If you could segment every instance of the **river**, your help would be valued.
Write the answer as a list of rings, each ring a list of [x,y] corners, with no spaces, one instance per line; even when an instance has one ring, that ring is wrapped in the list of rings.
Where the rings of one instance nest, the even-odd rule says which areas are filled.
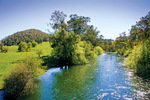
[[[122,63],[124,59],[123,57],[120,57],[114,54],[109,54],[103,53],[105,54],[100,55],[96,61],[91,61],[91,63],[86,65],[84,65],[72,66],[65,69],[57,68],[53,68],[49,69],[46,73],[40,76],[41,82],[39,85],[39,87],[33,95],[25,97],[20,98],[18,99],[27,100],[72,100],[76,99],[81,100],[96,99],[104,99],[104,100],[108,99],[113,100],[120,99],[124,100],[133,99],[146,99],[150,98],[150,84],[148,80],[143,80],[139,77],[135,75],[134,75],[132,71],[124,67]]]

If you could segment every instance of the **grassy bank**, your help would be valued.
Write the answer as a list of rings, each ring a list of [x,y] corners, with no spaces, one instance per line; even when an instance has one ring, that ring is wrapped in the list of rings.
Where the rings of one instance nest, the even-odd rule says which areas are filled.
[[[43,42],[42,44],[38,44],[36,47],[32,48],[30,52],[18,52],[18,46],[8,46],[8,50],[9,49],[7,53],[0,53],[0,89],[4,88],[3,87],[3,83],[4,85],[3,79],[9,75],[11,73],[9,72],[16,68],[16,66],[17,62],[29,56],[35,57],[39,57],[39,55],[36,53],[40,51],[41,52],[40,56],[42,56],[50,55],[51,51],[51,48],[49,42]],[[42,69],[38,69],[39,71],[39,75],[45,72],[46,71]]]

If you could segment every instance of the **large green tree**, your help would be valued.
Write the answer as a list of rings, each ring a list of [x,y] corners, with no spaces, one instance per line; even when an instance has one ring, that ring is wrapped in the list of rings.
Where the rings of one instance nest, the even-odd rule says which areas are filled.
[[[90,22],[90,18],[89,17],[79,16],[75,14],[70,15],[70,20],[65,23],[65,19],[66,15],[64,13],[60,13],[60,11],[56,11],[52,14],[51,19],[53,19],[53,23],[52,28],[57,30],[55,32],[55,33],[50,35],[50,41],[51,45],[54,49],[52,53],[51,61],[55,61],[58,65],[57,66],[71,65],[74,64],[83,64],[88,63],[89,60],[92,59],[96,58],[98,53],[95,52],[94,46],[98,45],[97,44],[98,36],[99,31],[96,30],[93,25],[88,25],[88,22]]]
[[[61,25],[64,21],[67,16],[66,14],[65,14],[61,11],[54,11],[51,16],[50,22],[51,21],[50,25],[51,25],[53,29],[57,30],[61,28]]]
[[[79,16],[76,14],[72,14],[71,16],[70,14],[70,19],[71,20],[67,21],[69,29],[67,30],[69,31],[73,31],[78,34],[81,35],[86,31],[86,28],[88,24],[89,21],[90,23],[90,18],[88,17],[83,16]]]

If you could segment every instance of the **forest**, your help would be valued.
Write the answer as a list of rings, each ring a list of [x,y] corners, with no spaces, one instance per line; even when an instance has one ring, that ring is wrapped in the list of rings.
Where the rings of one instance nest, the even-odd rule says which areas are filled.
[[[26,43],[34,41],[40,43],[48,41],[48,34],[36,29],[28,29],[30,30],[21,31],[13,34],[1,40],[1,41],[3,44],[4,45],[10,46],[14,45],[18,45],[21,41],[26,42]]]
[[[32,94],[34,90],[37,86],[38,81],[36,77],[44,73],[38,73],[42,70],[46,70],[53,67],[59,67],[75,65],[80,65],[87,64],[92,61],[96,59],[99,55],[105,52],[109,52],[114,53],[127,58],[124,62],[124,64],[135,71],[135,73],[141,76],[147,76],[149,79],[150,67],[150,12],[145,16],[140,19],[136,24],[131,27],[128,37],[125,32],[122,32],[119,37],[116,38],[116,40],[104,39],[103,35],[100,35],[100,31],[96,30],[98,29],[92,25],[89,25],[90,19],[91,18],[83,16],[79,16],[76,14],[72,14],[68,17],[70,18],[67,22],[66,19],[67,15],[61,11],[54,11],[51,16],[49,25],[56,31],[54,33],[49,35],[38,30],[33,29],[20,32],[18,32],[2,40],[0,45],[1,47],[1,54],[9,53],[9,49],[12,45],[16,45],[18,49],[17,50],[20,56],[27,52],[28,53],[33,52],[37,45],[41,45],[39,43],[49,41],[49,44],[45,46],[47,46],[47,51],[50,55],[45,55],[42,47],[40,51],[36,50],[34,51],[35,56],[33,57],[25,58],[17,62],[16,66],[17,70],[10,71],[11,74],[4,78],[2,78],[3,85],[1,86],[3,89],[6,97],[11,97],[16,98],[20,96],[23,96]],[[16,84],[9,84],[13,81]]]

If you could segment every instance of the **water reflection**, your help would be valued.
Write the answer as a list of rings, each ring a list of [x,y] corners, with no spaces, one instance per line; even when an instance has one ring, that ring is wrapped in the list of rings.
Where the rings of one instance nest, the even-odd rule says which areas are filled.
[[[38,89],[37,90],[33,95],[26,97],[19,98],[19,99],[36,100],[50,100],[50,99],[54,100],[61,99],[65,100],[82,99],[134,99],[148,99],[148,93],[150,93],[150,86],[149,82],[144,81],[138,77],[133,75],[131,70],[125,69],[123,66],[122,62],[124,58],[118,56],[114,54],[107,54],[105,53],[100,56],[99,57],[97,61],[91,61],[91,63],[86,65],[82,65],[69,67],[67,69],[53,68],[48,70],[45,74],[40,76],[41,82]]]

